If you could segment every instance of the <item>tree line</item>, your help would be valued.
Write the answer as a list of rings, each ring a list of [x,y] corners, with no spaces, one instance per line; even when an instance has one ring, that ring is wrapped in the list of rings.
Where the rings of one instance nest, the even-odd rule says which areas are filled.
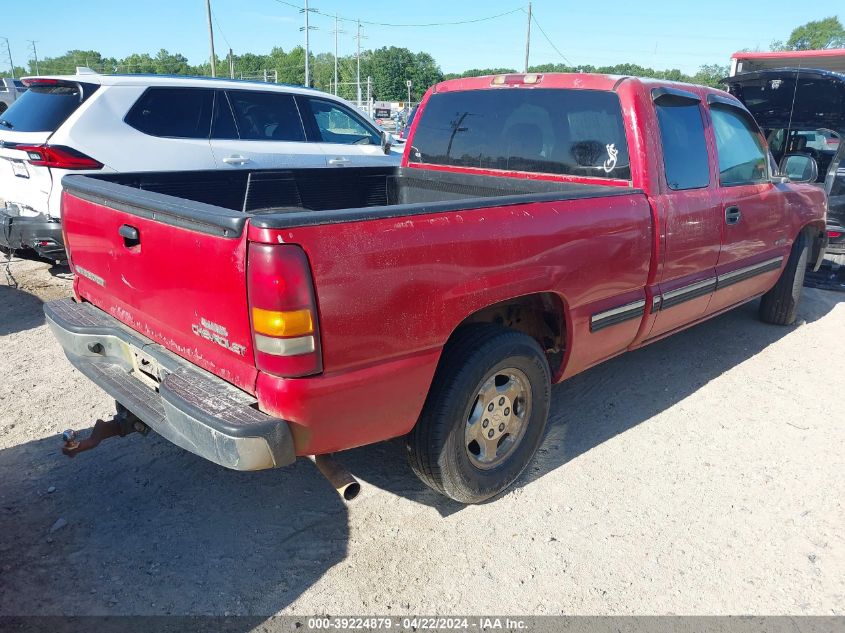
[[[371,95],[378,100],[403,101],[407,99],[407,79],[412,81],[411,100],[418,101],[429,86],[444,79],[515,72],[515,68],[494,68],[472,69],[459,73],[443,73],[433,57],[425,52],[415,53],[406,48],[391,46],[361,52],[360,78],[364,83],[368,76],[372,78]],[[16,76],[39,74],[74,74],[76,66],[85,66],[102,73],[134,73],[211,76],[210,62],[192,66],[184,55],[161,49],[154,56],[147,53],[134,53],[124,58],[107,57],[94,50],[71,50],[60,56],[41,59],[30,61],[27,68],[16,67]],[[275,46],[268,54],[246,53],[232,57],[235,78],[262,79],[266,70],[280,83],[304,85],[305,50],[299,45],[287,51]],[[529,66],[529,72],[589,72],[650,77],[715,86],[728,74],[728,66],[720,64],[702,65],[696,73],[689,75],[677,69],[660,70],[629,63],[604,66],[573,66],[562,64],[545,63]],[[787,42],[774,41],[771,50],[800,50],[845,47],[845,30],[837,17],[809,22],[793,30]],[[334,92],[334,55],[325,53],[310,54],[311,86],[328,92]],[[356,98],[357,60],[353,54],[338,58],[338,95],[351,100]],[[229,59],[217,58],[217,76],[229,76]],[[362,88],[362,97],[367,97],[365,84]]]

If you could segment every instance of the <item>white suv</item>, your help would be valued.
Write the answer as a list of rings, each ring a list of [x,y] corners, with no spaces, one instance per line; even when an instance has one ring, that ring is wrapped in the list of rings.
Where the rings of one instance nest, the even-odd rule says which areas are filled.
[[[34,249],[39,255],[56,260],[65,260],[60,224],[61,180],[65,174],[92,171],[134,172],[138,171],[255,169],[398,165],[401,154],[391,151],[381,131],[344,100],[315,90],[260,82],[186,77],[101,75],[82,69],[76,75],[24,78],[28,89],[0,118],[0,201],[0,247]]]

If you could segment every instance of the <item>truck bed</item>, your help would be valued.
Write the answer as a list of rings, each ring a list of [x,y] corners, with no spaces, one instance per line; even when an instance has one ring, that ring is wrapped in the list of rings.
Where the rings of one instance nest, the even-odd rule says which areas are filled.
[[[455,173],[415,168],[363,168],[162,172],[128,173],[64,177],[65,190],[77,197],[163,222],[215,234],[240,235],[248,218],[261,229],[327,224],[541,202],[627,195],[638,191],[626,186],[598,186],[558,181]]]

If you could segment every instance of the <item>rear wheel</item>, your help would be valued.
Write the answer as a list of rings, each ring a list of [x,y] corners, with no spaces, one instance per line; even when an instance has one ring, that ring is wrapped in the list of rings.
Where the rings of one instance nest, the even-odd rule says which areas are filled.
[[[542,439],[548,415],[550,396],[550,373],[548,363],[540,346],[527,335],[494,324],[475,324],[457,332],[446,348],[419,421],[407,439],[410,464],[421,480],[436,491],[463,503],[476,503],[492,497],[509,486],[529,463]]]
[[[786,266],[774,287],[762,296],[760,305],[759,314],[761,320],[768,323],[783,325],[790,325],[796,320],[797,312],[806,270],[810,247],[810,239],[806,231],[801,231],[793,244]]]

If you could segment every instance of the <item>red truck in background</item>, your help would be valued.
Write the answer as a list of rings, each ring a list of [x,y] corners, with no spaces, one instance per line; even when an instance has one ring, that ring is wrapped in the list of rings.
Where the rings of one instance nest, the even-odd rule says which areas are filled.
[[[716,89],[627,77],[575,74],[512,74],[445,81],[428,90],[412,126],[401,167],[119,174],[64,178],[63,227],[75,278],[75,298],[45,305],[48,322],[71,362],[117,400],[125,417],[150,427],[179,446],[231,469],[252,470],[290,465],[297,456],[320,455],[405,435],[412,469],[430,487],[461,502],[481,502],[508,487],[529,463],[544,435],[552,385],[594,365],[759,297],[762,320],[785,325],[794,322],[805,268],[821,262],[825,237],[825,192],[800,180],[812,171],[812,158],[797,155],[787,167],[794,179],[776,172],[764,139],[747,109],[735,98]]]

